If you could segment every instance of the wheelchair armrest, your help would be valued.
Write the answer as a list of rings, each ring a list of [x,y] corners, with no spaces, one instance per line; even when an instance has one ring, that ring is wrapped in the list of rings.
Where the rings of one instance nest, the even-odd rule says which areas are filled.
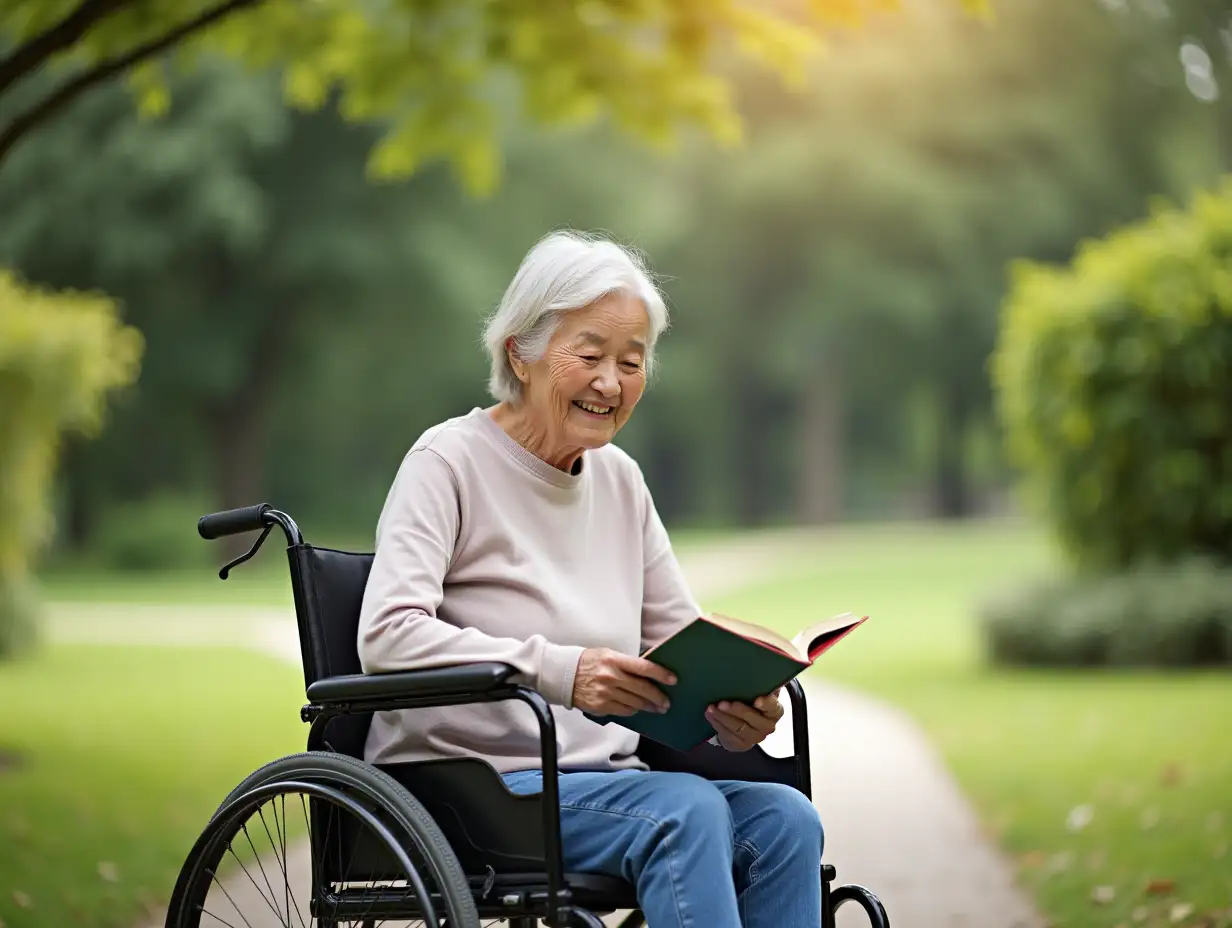
[[[322,707],[353,702],[399,702],[407,700],[421,705],[423,700],[443,699],[452,701],[460,697],[486,695],[509,686],[508,680],[516,673],[516,669],[504,663],[484,662],[418,670],[371,674],[351,674],[325,678],[315,681],[307,687],[306,696],[310,702]]]

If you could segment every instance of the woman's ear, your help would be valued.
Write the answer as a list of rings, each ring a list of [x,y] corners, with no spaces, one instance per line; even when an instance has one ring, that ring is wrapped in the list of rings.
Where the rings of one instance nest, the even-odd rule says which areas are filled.
[[[510,365],[515,374],[521,382],[525,383],[528,375],[525,364],[518,356],[514,348],[514,339],[511,337],[506,340],[505,347]]]

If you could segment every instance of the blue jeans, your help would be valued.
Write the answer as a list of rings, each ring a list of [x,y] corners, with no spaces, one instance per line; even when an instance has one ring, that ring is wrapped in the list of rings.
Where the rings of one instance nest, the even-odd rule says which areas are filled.
[[[566,871],[601,874],[624,879],[635,886],[641,910],[652,928],[818,928],[821,922],[820,872],[823,834],[818,812],[800,792],[787,786],[733,781],[709,781],[691,774],[629,770],[606,772],[566,772],[559,775],[563,853]],[[517,794],[538,793],[542,787],[541,770],[526,770],[503,775],[508,787]]]

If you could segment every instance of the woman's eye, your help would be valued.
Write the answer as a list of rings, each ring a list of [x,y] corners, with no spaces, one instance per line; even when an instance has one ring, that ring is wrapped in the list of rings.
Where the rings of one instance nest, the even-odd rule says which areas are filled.
[[[631,361],[622,362],[622,366],[626,371],[635,372],[641,369],[641,365],[639,362]]]
[[[594,363],[599,361],[600,357],[596,355],[581,355],[582,359],[588,362]]]

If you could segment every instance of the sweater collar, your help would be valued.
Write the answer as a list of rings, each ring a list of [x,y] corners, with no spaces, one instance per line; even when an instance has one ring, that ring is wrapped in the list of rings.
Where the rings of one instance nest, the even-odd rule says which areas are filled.
[[[507,434],[485,409],[477,407],[471,413],[477,419],[481,428],[511,457],[524,468],[546,482],[563,489],[574,489],[579,486],[586,472],[585,453],[578,460],[577,473],[566,473],[549,464],[528,450]]]

